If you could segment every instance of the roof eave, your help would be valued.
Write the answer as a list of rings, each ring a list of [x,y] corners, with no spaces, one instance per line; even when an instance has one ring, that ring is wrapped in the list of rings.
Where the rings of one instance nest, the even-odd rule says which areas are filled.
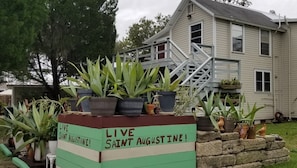
[[[273,30],[276,31],[285,32],[285,30],[280,28],[274,27],[269,27],[257,24],[252,23],[239,20],[235,19],[233,19],[217,15],[215,15],[215,17],[221,19],[230,21],[240,23],[247,25],[249,25],[262,28],[267,29]]]

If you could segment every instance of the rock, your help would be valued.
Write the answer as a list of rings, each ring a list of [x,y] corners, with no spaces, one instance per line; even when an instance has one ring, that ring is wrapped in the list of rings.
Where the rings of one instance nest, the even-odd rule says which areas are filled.
[[[244,147],[245,151],[259,150],[267,148],[266,147],[266,140],[262,138],[258,138],[256,139],[245,139],[241,140],[241,142]]]
[[[222,145],[223,154],[235,154],[240,152],[244,150],[244,146],[242,144],[241,146],[241,141],[239,140],[232,140],[228,141],[224,141]]]
[[[237,140],[239,137],[239,133],[237,132],[233,132],[231,133],[222,133],[221,135],[221,139],[222,141]]]
[[[215,156],[201,157],[197,159],[197,163],[199,168],[205,168],[214,167],[219,168],[227,166],[231,166],[235,164],[236,160],[235,155],[222,155],[218,156]]]
[[[222,141],[218,140],[209,142],[201,143],[196,143],[196,153],[198,157],[205,156],[212,156],[221,155],[222,153]]]
[[[245,164],[249,163],[262,161],[266,159],[266,151],[250,151],[246,152],[242,152],[237,154],[236,157],[236,164]]]
[[[209,131],[197,131],[197,141],[203,143],[203,142],[207,142],[219,139],[221,138],[221,136],[219,132]]]

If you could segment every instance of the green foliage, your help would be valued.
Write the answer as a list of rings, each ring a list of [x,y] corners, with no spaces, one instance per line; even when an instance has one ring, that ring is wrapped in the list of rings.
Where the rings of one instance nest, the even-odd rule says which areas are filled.
[[[220,116],[222,116],[226,119],[234,119],[234,116],[236,112],[234,109],[234,108],[233,108],[227,107],[227,104],[232,104],[233,106],[234,107],[234,105],[231,101],[228,95],[224,98],[224,101],[221,101],[220,96],[219,94],[216,98],[218,103],[217,105],[219,109]]]
[[[145,17],[141,18],[138,22],[129,27],[129,31],[128,32],[127,37],[117,42],[116,48],[116,52],[121,52],[126,50],[135,48],[143,46],[143,42],[147,39],[151,37],[163,29],[166,25],[170,18],[170,16],[169,15],[165,16],[161,14],[159,14],[152,20]]]
[[[135,98],[147,93],[148,92],[155,91],[159,88],[156,88],[154,84],[157,80],[159,69],[158,67],[144,70],[140,62],[124,62],[122,68],[122,74],[123,78],[122,85],[120,85],[120,90],[119,94],[123,96],[124,97]]]
[[[221,80],[220,84],[223,85],[240,85],[241,84],[239,80],[235,77],[230,80],[226,79]]]
[[[41,147],[41,153],[45,155],[45,147],[46,143],[57,131],[57,116],[60,112],[64,111],[62,105],[58,102],[53,100],[47,99],[40,99],[32,101],[31,105],[20,104],[18,108],[14,107],[14,113],[9,112],[9,117],[4,120],[11,125],[11,129],[17,129],[18,131],[15,136],[19,139],[21,137],[27,137],[26,141],[14,152],[18,152],[21,148],[22,149],[28,144],[34,143],[36,145]]]
[[[46,22],[48,13],[47,8],[46,10],[45,0],[31,1],[33,0],[28,1],[8,0],[1,0],[0,11],[0,56],[1,60],[0,65],[0,71],[19,71],[25,69],[28,59],[28,52],[34,42],[38,32],[42,27],[43,23]]]
[[[219,130],[216,120],[214,116],[215,108],[216,108],[218,103],[217,99],[215,99],[215,95],[213,91],[209,96],[207,92],[206,91],[206,101],[205,101],[198,96],[199,105],[201,106],[206,117],[209,117],[214,127],[218,130]]]
[[[76,75],[75,69],[71,66],[67,66],[68,60],[76,65],[87,57],[91,60],[96,60],[98,56],[111,58],[114,53],[115,40],[116,36],[115,21],[115,14],[117,10],[117,0],[82,0],[68,1],[52,0],[46,2],[49,18],[46,23],[42,25],[42,29],[38,34],[33,47],[30,51],[30,59],[28,73],[23,72],[22,77],[35,80],[45,86],[51,98],[58,100],[60,92],[59,84],[64,81],[66,76],[71,76]],[[48,75],[52,75],[53,83],[52,87],[46,78]]]
[[[161,91],[174,91],[178,88],[179,84],[184,77],[184,74],[180,75],[178,78],[171,82],[170,73],[168,67],[166,67],[165,66],[164,75],[160,73],[159,86]]]

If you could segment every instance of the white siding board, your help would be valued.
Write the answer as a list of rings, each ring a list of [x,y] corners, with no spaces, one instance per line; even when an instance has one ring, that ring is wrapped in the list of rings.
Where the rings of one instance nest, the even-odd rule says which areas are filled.
[[[195,4],[194,7],[194,11],[192,15],[191,14],[191,19],[188,19],[187,15],[188,15],[186,7],[183,11],[180,17],[176,23],[175,24],[172,30],[172,40],[182,49],[184,53],[189,54],[190,50],[189,46],[190,42],[189,36],[190,38],[189,26],[198,23],[202,23],[203,34],[202,36],[203,44],[208,45],[213,45],[212,38],[212,16],[211,16],[200,8],[198,8]]]

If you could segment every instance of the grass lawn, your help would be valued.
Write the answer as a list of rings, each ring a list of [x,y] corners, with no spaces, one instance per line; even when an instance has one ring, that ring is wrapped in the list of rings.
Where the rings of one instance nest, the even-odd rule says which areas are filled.
[[[286,146],[290,151],[290,161],[285,163],[275,165],[271,166],[267,166],[266,168],[296,168],[297,166],[297,123],[296,121],[292,121],[292,122],[281,123],[273,124],[267,124],[267,130],[266,134],[277,134],[281,136],[286,142]]]

